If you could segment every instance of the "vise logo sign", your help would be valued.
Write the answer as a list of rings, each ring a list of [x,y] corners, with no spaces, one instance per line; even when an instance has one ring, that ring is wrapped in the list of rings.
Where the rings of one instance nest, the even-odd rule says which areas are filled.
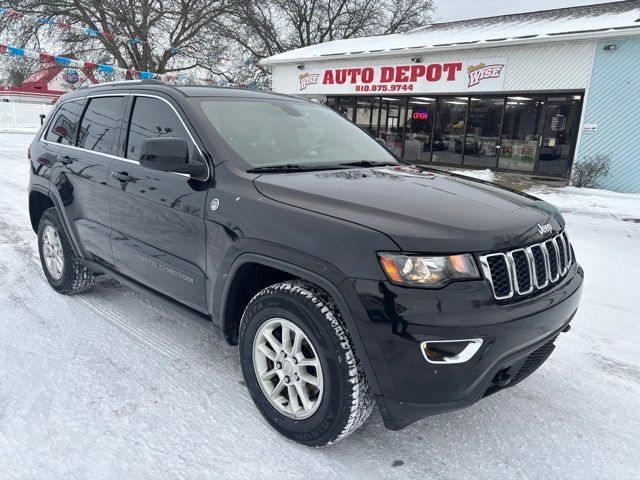
[[[304,73],[299,75],[300,89],[300,91],[305,90],[308,85],[312,85],[317,84],[319,76],[319,74],[316,74]]]
[[[476,86],[482,81],[488,79],[495,79],[500,77],[505,66],[504,64],[499,64],[487,65],[484,63],[479,63],[481,64],[467,66],[468,78],[468,87],[470,88]]]
[[[439,62],[395,63],[376,65],[355,65],[338,68],[309,68],[301,73],[296,72],[297,81],[295,90],[291,93],[301,92],[313,94],[322,94],[359,93],[366,94],[395,92],[400,94],[423,93],[461,93],[469,91],[500,91],[504,89],[504,79],[507,67],[507,58],[489,58],[485,59],[456,60]]]

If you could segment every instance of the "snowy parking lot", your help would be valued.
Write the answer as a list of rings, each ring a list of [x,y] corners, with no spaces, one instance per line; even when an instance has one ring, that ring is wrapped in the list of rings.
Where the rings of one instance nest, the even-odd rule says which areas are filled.
[[[161,306],[102,276],[93,291],[73,297],[57,295],[47,284],[38,259],[36,237],[29,224],[27,202],[28,166],[26,152],[31,136],[0,133],[0,463],[0,478],[20,479],[263,478],[434,478],[439,479],[488,478],[637,478],[640,473],[640,223],[640,196],[573,188],[538,188],[529,192],[556,204],[564,213],[577,258],[587,272],[582,304],[569,333],[559,336],[555,352],[537,372],[521,384],[487,398],[466,410],[432,417],[397,432],[385,430],[377,411],[359,431],[339,444],[323,449],[310,449],[286,440],[272,430],[254,407],[242,381],[237,351],[209,326]]]

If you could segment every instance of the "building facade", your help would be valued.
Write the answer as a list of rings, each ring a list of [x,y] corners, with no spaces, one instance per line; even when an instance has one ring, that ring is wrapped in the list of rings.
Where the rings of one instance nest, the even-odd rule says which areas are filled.
[[[388,148],[404,159],[417,163],[521,172],[543,177],[568,178],[574,161],[597,155],[610,156],[612,166],[610,175],[601,181],[603,187],[621,191],[640,192],[640,160],[634,145],[638,115],[640,60],[640,0],[431,25],[405,34],[336,41],[304,48],[265,59],[262,63],[272,70],[274,91],[314,98],[326,103],[375,137],[384,139]]]

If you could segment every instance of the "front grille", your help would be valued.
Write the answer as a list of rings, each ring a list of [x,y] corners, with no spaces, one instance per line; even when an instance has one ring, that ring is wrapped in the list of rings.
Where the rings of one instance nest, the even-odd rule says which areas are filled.
[[[497,300],[505,300],[517,296],[523,296],[544,288],[551,283],[555,283],[567,273],[573,261],[572,249],[567,236],[565,232],[541,243],[503,253],[493,253],[481,256],[480,261],[484,275],[491,284],[494,296]]]

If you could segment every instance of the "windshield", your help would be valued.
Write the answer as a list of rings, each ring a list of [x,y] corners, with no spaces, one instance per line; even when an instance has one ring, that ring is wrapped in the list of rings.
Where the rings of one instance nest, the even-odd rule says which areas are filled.
[[[396,163],[395,158],[373,138],[359,128],[330,109],[317,104],[274,99],[216,98],[196,99],[221,140],[236,154],[253,167],[296,164],[303,166],[336,165],[349,162]]]

